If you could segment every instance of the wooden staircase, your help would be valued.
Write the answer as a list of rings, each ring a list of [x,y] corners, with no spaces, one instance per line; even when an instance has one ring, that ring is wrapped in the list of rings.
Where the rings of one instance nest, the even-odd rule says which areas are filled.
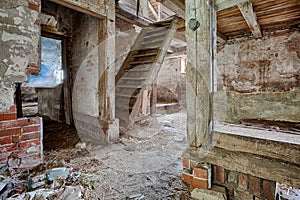
[[[150,96],[152,89],[153,83],[156,83],[156,79],[159,71],[172,39],[177,29],[178,19],[175,15],[172,19],[152,24],[150,27],[143,28],[137,38],[131,50],[125,60],[116,77],[116,117],[119,118],[120,127],[124,129],[128,128],[133,125],[140,115],[145,115],[148,105],[148,101],[144,101]]]

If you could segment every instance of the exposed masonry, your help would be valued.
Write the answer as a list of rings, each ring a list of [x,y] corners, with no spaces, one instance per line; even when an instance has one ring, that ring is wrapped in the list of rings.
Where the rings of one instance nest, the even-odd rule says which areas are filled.
[[[9,109],[14,103],[13,99],[14,95],[14,82],[24,82],[27,78],[27,74],[38,74],[39,70],[39,64],[40,60],[39,51],[40,25],[39,16],[40,4],[40,0],[34,0],[30,1],[26,0],[10,1],[5,0],[1,2],[2,7],[0,10],[0,35],[3,35],[0,39],[1,46],[0,65],[0,90],[1,96],[6,97],[0,99],[0,112],[3,112]]]
[[[43,160],[43,156],[42,135],[43,137],[42,119],[39,117],[26,118],[22,118],[16,119],[16,113],[15,106],[12,106],[9,111],[0,115],[0,139],[1,143],[0,148],[1,153],[0,156],[0,165],[6,165],[11,168],[18,169],[24,169],[31,168],[40,164]]]
[[[300,34],[299,30],[295,32],[272,36],[265,37],[261,39],[237,39],[225,45],[223,49],[218,52],[217,60],[218,66],[217,70],[218,76],[218,91],[235,91],[244,93],[255,92],[280,92],[296,90],[300,90],[300,49],[299,51]]]
[[[242,173],[228,170],[223,168],[219,166],[213,166],[205,164],[198,163],[188,159],[183,159],[183,170],[182,179],[185,183],[189,185],[191,191],[196,188],[204,189],[206,190],[210,189],[214,190],[214,186],[216,186],[224,188],[223,192],[225,196],[227,196],[229,200],[233,199],[236,200],[274,200],[276,184],[275,182],[267,180],[252,176]]]

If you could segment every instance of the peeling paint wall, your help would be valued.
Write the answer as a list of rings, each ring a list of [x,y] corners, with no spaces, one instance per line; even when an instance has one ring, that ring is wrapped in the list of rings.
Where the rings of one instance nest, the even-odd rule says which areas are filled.
[[[14,103],[14,82],[24,82],[27,78],[27,74],[37,74],[39,70],[40,59],[39,50],[40,26],[39,14],[40,10],[40,0],[19,0],[15,1],[3,0],[0,3],[1,7],[0,12],[0,53],[0,92],[1,96],[0,103],[0,112],[3,112],[9,109]]]
[[[218,53],[218,93],[214,94],[215,113],[216,119],[222,121],[239,123],[243,120],[248,119],[258,119],[265,120],[284,121],[298,123],[300,122],[300,57],[300,34],[298,30],[280,35],[276,35],[265,37],[261,39],[236,39],[226,44],[222,50]]]
[[[266,37],[262,39],[240,40],[236,40],[231,43],[226,45],[218,54],[218,91],[235,91],[244,93],[264,91],[265,92],[280,92],[300,89],[300,35],[299,30],[295,32],[286,34],[285,35]]]

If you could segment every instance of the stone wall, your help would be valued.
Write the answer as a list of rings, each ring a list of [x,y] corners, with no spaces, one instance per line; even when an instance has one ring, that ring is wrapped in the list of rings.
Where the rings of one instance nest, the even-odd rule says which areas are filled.
[[[40,21],[39,17],[40,9],[40,0],[24,0],[12,1],[4,0],[0,2],[1,7],[0,12],[0,33],[2,36],[0,39],[1,56],[0,54],[0,91],[1,95],[0,104],[0,113],[8,110],[14,103],[14,82],[25,82],[28,74],[38,74],[40,67],[39,42],[40,38]]]
[[[169,58],[165,58],[165,59],[158,74],[157,83],[157,98],[158,102],[170,103],[173,102],[178,102],[181,104],[185,104],[185,73],[181,73],[181,57],[179,56],[180,57]]]

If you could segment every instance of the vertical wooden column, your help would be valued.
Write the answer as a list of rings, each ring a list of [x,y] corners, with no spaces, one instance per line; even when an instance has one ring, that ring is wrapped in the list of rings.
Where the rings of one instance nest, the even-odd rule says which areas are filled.
[[[150,100],[150,111],[151,115],[155,114],[156,112],[157,96],[157,83],[156,80],[154,84],[153,82],[152,89]]]
[[[105,132],[109,131],[113,127],[118,129],[118,122],[115,123],[115,0],[106,0],[105,2],[106,14],[106,18],[100,19],[99,26],[99,50],[98,48],[99,56],[99,110],[99,114],[100,120],[102,124],[102,128]],[[118,131],[119,130],[113,130]]]
[[[212,6],[210,0],[199,0],[195,1],[186,1],[186,9],[185,7],[186,20],[187,56],[187,71],[186,75],[187,93],[187,124],[188,140],[191,146],[195,146],[198,147],[209,142],[210,128],[211,130],[212,111],[211,96],[214,86],[213,82],[214,74],[214,56],[213,47],[216,42],[215,30],[212,28],[216,26],[215,15],[215,11]],[[196,20],[201,24],[196,30],[192,30],[192,25]]]

